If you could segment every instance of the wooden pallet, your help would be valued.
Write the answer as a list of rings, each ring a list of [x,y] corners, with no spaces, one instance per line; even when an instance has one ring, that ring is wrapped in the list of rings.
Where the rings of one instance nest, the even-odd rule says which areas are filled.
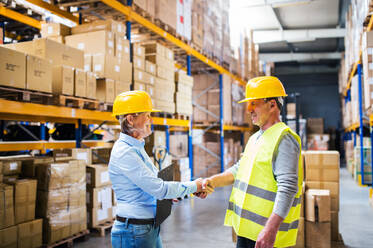
[[[108,221],[95,227],[90,228],[99,232],[100,237],[105,237],[106,233],[106,230],[110,230],[112,227],[114,223],[114,219],[113,221]]]
[[[173,113],[161,112],[157,112],[153,113],[154,118],[155,117],[164,118],[173,118],[174,113],[173,115]]]
[[[114,103],[104,103],[100,102],[98,108],[99,112],[100,111],[112,112],[113,104]]]
[[[83,109],[91,109],[95,110],[99,109],[99,101],[97,100],[84,98],[72,96],[62,95],[56,95],[58,96],[54,96],[53,99],[54,104],[61,106],[71,107]]]
[[[0,98],[10,100],[26,102],[30,102],[44,104],[49,104],[53,95],[49,93],[40,92],[24,89],[13,88],[13,87],[0,86]]]
[[[42,248],[47,248],[64,247],[73,247],[73,245],[74,241],[81,238],[85,240],[89,238],[89,230],[85,230],[66,238],[65,238],[60,241],[56,242],[52,244],[43,244]]]
[[[135,12],[151,22],[154,23],[154,16],[151,16],[148,12],[137,5],[138,4],[133,3],[132,6],[132,8]]]

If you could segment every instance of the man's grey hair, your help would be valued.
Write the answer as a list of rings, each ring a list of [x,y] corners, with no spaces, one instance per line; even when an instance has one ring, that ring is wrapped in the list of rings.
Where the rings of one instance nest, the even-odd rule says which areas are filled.
[[[128,135],[132,135],[135,129],[128,121],[127,118],[128,115],[132,115],[137,116],[141,114],[142,113],[132,113],[134,114],[118,115],[115,117],[119,120],[121,128],[121,132],[126,134]]]

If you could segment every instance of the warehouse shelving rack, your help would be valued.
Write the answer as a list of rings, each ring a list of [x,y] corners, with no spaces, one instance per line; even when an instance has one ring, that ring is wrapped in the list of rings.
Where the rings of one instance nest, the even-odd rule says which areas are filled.
[[[103,122],[114,125],[118,124],[114,117],[108,112],[104,112],[89,110],[64,107],[42,105],[38,104],[17,102],[0,99],[0,120],[33,121],[41,122],[42,134],[44,129],[44,123],[49,122],[73,123],[76,127],[76,142],[48,142],[44,141],[36,142],[18,142],[14,143],[4,142],[0,142],[0,151],[37,149],[41,150],[59,148],[67,148],[80,147],[81,144],[88,146],[104,145],[102,141],[83,141],[81,136],[82,124],[102,124]],[[168,42],[186,52],[186,70],[188,75],[191,75],[191,68],[192,58],[195,58],[219,73],[220,101],[220,115],[218,128],[220,132],[220,144],[221,152],[220,157],[221,171],[224,171],[224,131],[238,131],[242,132],[251,130],[251,128],[231,125],[225,125],[223,119],[222,74],[226,74],[240,84],[245,85],[245,81],[205,56],[192,47],[159,27],[132,10],[132,0],[127,0],[127,5],[124,5],[118,1],[106,0],[101,0],[101,2],[125,15],[127,18],[126,24],[127,30],[127,38],[131,43],[131,23],[135,22],[161,37]],[[165,127],[167,148],[169,148],[169,138],[170,126],[177,127],[188,131],[188,151],[191,171],[193,176],[193,157],[192,132],[193,128],[199,128],[193,126],[193,120],[184,120],[165,118],[153,117],[154,125],[160,125]],[[56,6],[40,0],[31,0],[30,3],[49,11],[54,14],[72,21],[80,25],[83,20],[82,15],[76,16],[60,9]],[[38,29],[41,30],[41,23],[37,20],[0,6],[0,14]],[[178,68],[184,69],[182,65],[177,65]]]
[[[358,182],[360,186],[365,186],[369,185],[365,182],[364,175],[365,175],[364,168],[364,154],[363,131],[365,122],[363,118],[364,114],[363,109],[363,99],[362,76],[362,65],[361,61],[362,53],[362,49],[360,49],[359,54],[358,61],[355,62],[349,75],[348,80],[347,86],[343,93],[344,98],[346,103],[351,100],[351,83],[353,78],[357,73],[358,79],[358,90],[359,112],[359,122],[353,124],[349,127],[344,130],[347,135],[347,139],[351,139],[351,133],[353,137],[354,147],[357,145],[356,142],[357,131],[359,131],[360,141],[360,172],[358,176]],[[373,151],[372,147],[373,143],[373,115],[369,115],[369,123],[371,143],[371,162],[372,180],[373,178]],[[373,17],[372,15],[368,24],[367,31],[371,31],[373,27]],[[370,190],[370,197],[372,198],[373,184],[370,184],[372,187]]]

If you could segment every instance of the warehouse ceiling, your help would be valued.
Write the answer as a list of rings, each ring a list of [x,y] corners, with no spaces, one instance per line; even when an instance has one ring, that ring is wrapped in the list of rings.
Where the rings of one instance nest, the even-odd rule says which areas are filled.
[[[350,0],[252,0],[248,1],[240,0],[233,0],[231,3],[231,16],[232,26],[239,22],[241,27],[253,29],[254,42],[259,43],[260,59],[266,61],[280,62],[295,61],[301,62],[306,61],[311,61],[320,62],[320,58],[339,60],[341,53],[344,49],[345,21],[345,17]],[[232,27],[232,31],[237,30],[237,27]],[[298,56],[292,56],[295,52]]]

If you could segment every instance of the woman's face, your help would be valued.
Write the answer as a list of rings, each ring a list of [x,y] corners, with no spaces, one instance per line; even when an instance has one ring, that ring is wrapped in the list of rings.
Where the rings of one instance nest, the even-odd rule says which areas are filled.
[[[134,118],[133,122],[133,126],[138,134],[138,138],[145,138],[152,134],[151,126],[153,122],[151,117],[150,112],[144,112],[146,113],[142,113]]]

